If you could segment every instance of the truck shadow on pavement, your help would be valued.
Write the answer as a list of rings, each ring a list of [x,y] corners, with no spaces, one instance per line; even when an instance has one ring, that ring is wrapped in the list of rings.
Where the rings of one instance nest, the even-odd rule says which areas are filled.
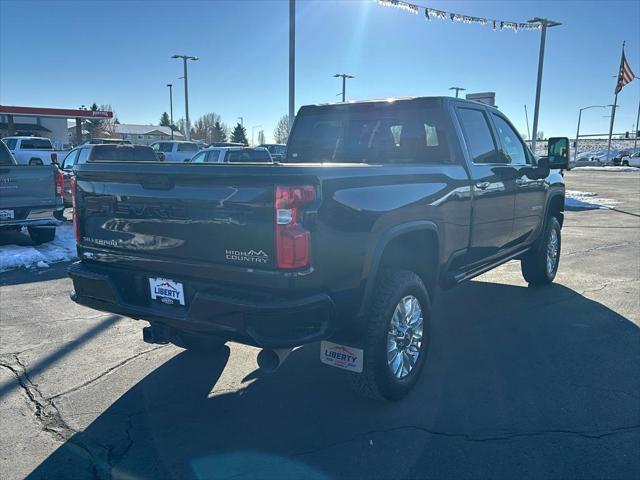
[[[179,354],[163,364],[120,397],[82,432],[76,434],[46,459],[28,478],[90,477],[207,479],[212,478],[474,478],[639,478],[640,462],[637,455],[640,439],[640,330],[631,322],[605,306],[559,284],[537,289],[473,281],[442,295],[435,308],[429,357],[418,387],[403,401],[389,405],[360,398],[349,389],[349,373],[321,365],[316,344],[296,350],[275,374],[250,373],[244,380],[244,389],[210,394],[230,358],[228,348],[210,355]]]

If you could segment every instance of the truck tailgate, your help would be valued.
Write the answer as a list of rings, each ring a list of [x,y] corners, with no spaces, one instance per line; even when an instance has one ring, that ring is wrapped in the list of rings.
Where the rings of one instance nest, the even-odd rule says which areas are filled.
[[[51,207],[56,205],[55,178],[55,167],[50,165],[38,166],[17,165],[0,167],[0,209],[18,209],[28,207]]]
[[[274,267],[274,186],[271,175],[245,175],[239,167],[157,164],[146,165],[134,164],[87,164],[77,171],[77,195],[81,244],[86,247],[93,247],[138,257],[159,257],[178,262],[182,260],[270,269]]]

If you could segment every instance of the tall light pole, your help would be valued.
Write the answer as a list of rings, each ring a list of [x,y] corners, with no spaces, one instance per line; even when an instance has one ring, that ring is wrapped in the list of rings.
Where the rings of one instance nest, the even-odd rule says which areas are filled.
[[[255,125],[257,126],[252,126],[251,141],[252,146],[255,145],[254,140],[254,133],[256,128],[260,128],[263,126],[261,125]]]
[[[533,135],[531,141],[531,148],[534,154],[536,146],[539,112],[541,89],[543,69],[545,46],[547,28],[561,25],[561,23],[543,18],[536,17],[528,21],[530,23],[539,23],[541,26],[541,37],[538,68],[536,92],[533,125]]]
[[[295,0],[289,0],[289,97],[288,114],[289,132],[291,129],[293,124],[295,113]]]
[[[171,140],[175,139],[174,138],[173,123],[173,109],[172,94],[172,90],[173,84],[170,83],[166,85],[169,89],[170,95],[170,122],[171,136]]]
[[[335,78],[342,78],[342,102],[345,102],[346,82],[346,79],[349,79],[356,78],[352,75],[344,73],[339,73],[341,74],[336,74],[332,76]]]
[[[574,145],[574,161],[577,160],[578,143],[581,120],[581,115],[583,110],[585,110],[593,108],[606,108],[611,105],[594,105],[585,107],[579,109],[579,115],[578,119],[577,128],[576,139]]]
[[[187,62],[188,60],[197,61],[198,57],[193,56],[181,55],[174,54],[171,58],[176,59],[183,59],[184,79],[185,103],[185,118],[186,116],[185,136],[186,140],[190,140],[190,121],[189,117],[188,94],[188,81]]]
[[[449,90],[455,90],[455,98],[458,98],[459,96],[459,91],[464,91],[467,89],[460,87],[450,87]]]
[[[638,134],[640,133],[640,101],[639,99],[638,109],[635,128],[634,151],[634,152],[637,151]],[[640,80],[640,77],[634,76],[634,78]]]

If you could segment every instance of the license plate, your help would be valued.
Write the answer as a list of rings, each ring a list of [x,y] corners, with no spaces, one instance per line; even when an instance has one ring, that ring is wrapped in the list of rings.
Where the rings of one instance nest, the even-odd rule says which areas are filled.
[[[0,210],[0,219],[5,220],[14,219],[14,210]]]
[[[185,304],[183,284],[166,278],[149,278],[151,299],[170,305],[176,305],[178,304],[184,306]]]
[[[321,341],[320,347],[320,356],[321,362],[334,367],[340,368],[359,373],[363,372],[363,350],[356,348],[337,344],[327,341]]]

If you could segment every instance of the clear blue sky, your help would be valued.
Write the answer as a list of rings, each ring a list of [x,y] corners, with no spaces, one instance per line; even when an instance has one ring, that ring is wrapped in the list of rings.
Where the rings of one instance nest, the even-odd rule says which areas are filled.
[[[202,60],[189,64],[191,119],[214,110],[230,126],[242,115],[250,136],[252,126],[262,124],[268,140],[279,117],[288,111],[288,1],[250,1],[68,1],[31,2],[0,0],[0,100],[1,104],[68,108],[94,103],[112,105],[123,123],[157,123],[162,112],[168,110],[167,82],[174,82],[174,118],[184,115],[181,62],[169,58],[174,52],[199,56]],[[496,91],[499,106],[522,132],[526,132],[523,107],[526,103],[532,120],[540,32],[492,31],[491,27],[433,20],[378,5],[374,0],[298,1],[297,28],[297,105],[335,101],[341,84],[330,75],[343,71],[356,75],[346,88],[349,100],[421,95],[448,95],[450,85],[464,86],[471,92]],[[433,1],[418,2],[434,8],[470,15],[520,21],[541,15],[564,23],[548,32],[540,126],[546,135],[574,135],[579,106],[612,103],[622,40],[627,40],[627,57],[636,75],[640,75],[640,1]],[[640,93],[640,81],[636,80],[621,92],[615,130],[630,130],[635,121]],[[584,112],[582,132],[607,132],[609,111],[595,109]]]

